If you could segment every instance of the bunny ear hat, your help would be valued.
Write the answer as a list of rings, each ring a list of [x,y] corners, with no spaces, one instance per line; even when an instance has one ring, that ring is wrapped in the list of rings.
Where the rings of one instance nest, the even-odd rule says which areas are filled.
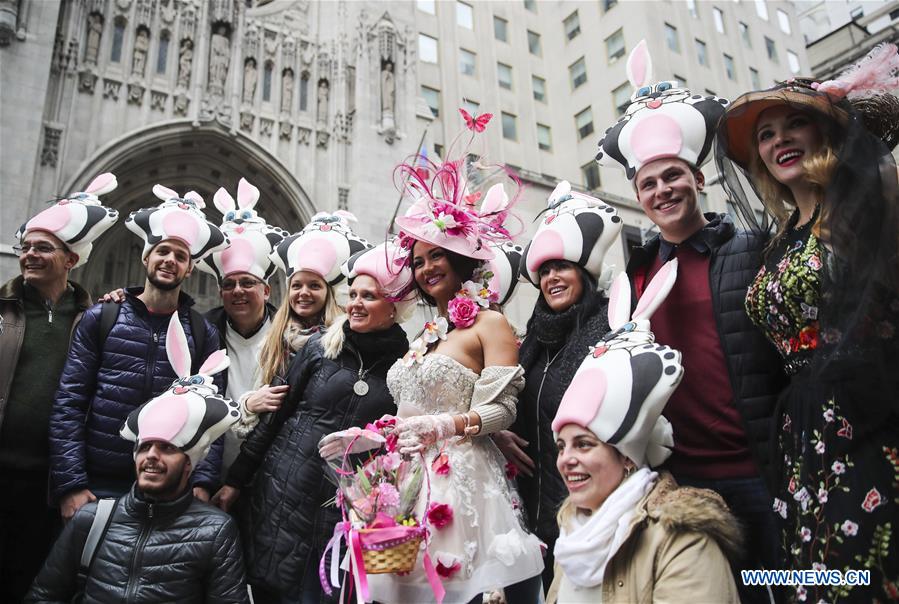
[[[122,437],[135,443],[135,456],[138,445],[150,441],[163,441],[178,447],[190,458],[193,471],[205,457],[213,442],[239,421],[240,415],[238,404],[230,399],[219,396],[211,376],[227,368],[230,361],[224,349],[212,354],[203,364],[196,375],[190,375],[191,359],[187,339],[177,313],[173,313],[166,334],[166,350],[169,361],[178,376],[169,389],[131,412],[120,432]]]
[[[20,227],[15,234],[17,240],[21,241],[29,231],[40,230],[54,235],[80,258],[73,268],[85,264],[92,249],[92,243],[117,221],[119,214],[117,210],[102,206],[98,196],[114,191],[117,186],[116,176],[111,173],[104,173],[94,178],[84,191],[73,193],[33,217]]]
[[[673,434],[670,422],[660,414],[683,376],[680,352],[655,343],[649,324],[649,318],[667,296],[674,284],[677,274],[677,259],[663,266],[649,283],[634,312],[630,313],[631,294],[627,275],[622,272],[613,284],[608,310],[611,329],[590,351],[575,374],[563,397],[551,427],[556,437],[565,425],[574,424],[591,430],[599,440],[614,447],[639,466],[658,466],[672,453]]]
[[[599,279],[603,271],[603,259],[612,242],[616,240],[624,224],[615,209],[596,198],[571,190],[571,185],[566,181],[560,181],[548,199],[548,206],[530,243],[525,247],[521,260],[521,275],[539,288],[539,269],[545,262],[553,260],[566,260],[583,268],[595,279]]]
[[[182,197],[173,190],[158,184],[153,187],[153,194],[163,201],[159,206],[134,210],[125,222],[125,226],[145,241],[142,257],[146,257],[155,245],[165,240],[172,239],[179,240],[187,246],[192,260],[196,262],[217,251],[225,250],[229,242],[225,234],[215,225],[209,222],[201,210],[205,207],[205,203],[200,195],[193,191],[188,192]]]
[[[393,302],[397,310],[396,321],[402,322],[408,319],[414,310],[416,298],[411,286],[413,278],[412,272],[406,261],[406,252],[391,239],[375,246],[353,254],[341,267],[342,273],[349,279],[353,279],[360,275],[368,275],[375,279],[385,296]]]
[[[239,273],[249,273],[267,283],[278,267],[270,257],[277,245],[289,234],[284,230],[267,224],[254,209],[260,195],[260,190],[241,177],[238,185],[236,201],[223,187],[214,194],[214,206],[223,213],[224,220],[220,229],[228,238],[230,245],[225,250],[214,252],[197,265],[202,270],[214,275],[220,284],[227,275]]]
[[[607,130],[599,143],[599,151],[595,158],[600,165],[624,167],[628,180],[633,181],[641,168],[648,163],[662,158],[679,158],[698,169],[709,159],[717,124],[728,104],[728,100],[712,95],[694,95],[688,90],[671,81],[652,83],[652,63],[645,40],[641,40],[630,53],[627,64],[628,78],[635,90],[625,114]]]
[[[352,255],[370,247],[366,240],[354,234],[349,223],[357,221],[354,215],[344,210],[333,213],[322,212],[313,216],[312,221],[298,233],[287,237],[277,245],[271,257],[275,264],[285,272],[288,282],[295,273],[301,271],[310,271],[320,276],[331,286],[338,284],[345,277],[340,268]]]

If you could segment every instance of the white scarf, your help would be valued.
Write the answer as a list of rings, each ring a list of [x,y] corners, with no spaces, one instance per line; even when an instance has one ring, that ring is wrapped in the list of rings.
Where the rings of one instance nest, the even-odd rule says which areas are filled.
[[[636,505],[651,489],[659,475],[645,467],[638,470],[616,488],[599,508],[589,516],[577,514],[569,522],[569,526],[560,528],[560,536],[555,544],[554,552],[555,558],[572,584],[581,587],[593,587],[601,584],[607,563],[618,550],[628,533],[630,522],[635,512]]]

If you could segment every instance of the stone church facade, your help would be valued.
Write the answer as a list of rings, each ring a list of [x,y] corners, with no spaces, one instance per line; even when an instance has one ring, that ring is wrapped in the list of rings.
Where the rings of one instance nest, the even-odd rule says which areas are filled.
[[[95,174],[110,171],[118,176],[119,188],[105,198],[125,216],[134,209],[156,203],[150,188],[159,182],[182,193],[194,189],[207,200],[207,214],[213,222],[221,219],[210,200],[220,185],[232,191],[242,176],[262,189],[258,212],[272,223],[295,232],[317,211],[350,210],[359,218],[358,233],[373,240],[382,239],[399,198],[391,170],[398,160],[417,151],[425,123],[433,119],[428,108],[419,106],[412,3],[313,2],[301,0],[0,0],[0,117],[4,136],[0,159],[0,276],[5,281],[19,270],[11,248],[15,229],[46,203],[86,185]],[[119,223],[96,244],[90,264],[73,275],[93,293],[143,281],[139,240]],[[196,271],[187,288],[203,309],[215,304],[218,292],[210,277]]]

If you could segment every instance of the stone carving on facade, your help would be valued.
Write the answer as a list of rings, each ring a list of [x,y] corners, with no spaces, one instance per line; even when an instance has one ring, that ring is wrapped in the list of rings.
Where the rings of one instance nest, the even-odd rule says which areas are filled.
[[[230,59],[230,40],[228,36],[228,27],[221,23],[215,26],[215,30],[211,37],[208,78],[208,87],[211,94],[221,97],[224,93],[224,89],[228,74]]]
[[[181,41],[179,53],[179,64],[177,84],[178,88],[189,88],[190,84],[193,58],[193,41],[189,38],[185,38]]]
[[[96,65],[98,57],[104,22],[102,15],[98,13],[90,13],[87,19],[87,31],[84,61],[85,65]]]
[[[42,149],[41,154],[41,165],[44,166],[56,167],[58,162],[59,146],[62,132],[61,128],[52,127],[44,123],[44,132]]]
[[[317,55],[318,73],[321,78],[327,78],[331,76],[331,64],[330,55],[326,43],[322,42],[319,46]]]
[[[152,109],[160,111],[164,111],[166,101],[168,96],[167,93],[159,91],[151,91],[151,100],[150,105]]]
[[[90,95],[94,93],[98,76],[91,70],[84,70],[79,73],[79,90]]]
[[[326,149],[328,145],[329,138],[330,136],[328,132],[320,129],[317,133],[317,138],[316,143],[318,148]]]
[[[116,81],[108,79],[104,79],[103,84],[104,84],[103,93],[104,98],[108,98],[116,101],[118,100],[121,86],[121,82]]]
[[[314,45],[304,40],[301,44],[300,60],[303,70],[309,70],[315,57],[315,52]]]
[[[253,112],[245,111],[240,114],[240,129],[248,133],[251,133],[255,119]]]
[[[79,45],[75,39],[70,39],[67,45],[61,32],[58,32],[55,40],[51,63],[51,70],[55,73],[62,73],[71,69],[77,69],[77,57]]]
[[[187,94],[183,92],[179,92],[174,97],[173,110],[176,115],[183,116],[187,116],[190,100]]]
[[[264,50],[267,57],[274,58],[278,48],[278,40],[276,32],[269,30],[265,30],[264,41]]]
[[[317,123],[320,125],[326,125],[328,121],[328,109],[329,87],[329,83],[327,79],[323,78],[319,80],[317,90],[316,115]]]
[[[137,0],[137,3],[135,11],[135,23],[139,26],[149,27],[151,23],[153,11],[153,0]]]
[[[149,32],[145,27],[140,27],[137,31],[134,43],[132,57],[132,68],[131,72],[133,76],[139,77],[143,77],[145,72],[147,56],[149,48]]]
[[[193,4],[189,3],[184,0],[180,0],[179,8],[180,7],[179,16],[182,38],[188,38],[192,40],[196,37],[197,11],[197,7]]]
[[[127,86],[127,101],[129,104],[140,105],[142,101],[145,89],[142,85],[134,83],[129,83]]]
[[[281,89],[281,107],[280,107],[282,114],[288,114],[292,111],[294,87],[294,78],[293,71],[288,68],[283,71],[281,80],[282,84]]]
[[[379,80],[380,112],[378,127],[378,133],[382,135],[388,144],[392,144],[397,136],[396,131],[396,59],[398,55],[397,48],[397,32],[395,27],[385,14],[376,26],[380,76]]]
[[[115,0],[115,4],[119,11],[119,13],[123,13],[127,12],[130,7],[132,3],[132,0]]]
[[[272,131],[274,124],[273,120],[266,118],[260,118],[260,135],[262,136],[271,137]]]
[[[246,104],[253,104],[258,78],[258,74],[256,62],[254,58],[250,57],[245,61],[242,94],[242,101]]]
[[[163,23],[170,25],[173,23],[177,14],[177,11],[174,5],[176,0],[160,0],[160,16]]]
[[[281,121],[279,128],[279,135],[281,140],[290,140],[292,133],[293,129],[293,125],[288,121]]]
[[[294,67],[296,58],[296,42],[293,37],[287,36],[282,43],[282,66],[291,68]]]
[[[258,51],[259,31],[255,23],[249,23],[245,29],[243,35],[244,54],[249,57],[255,57]]]
[[[309,145],[311,137],[312,130],[310,128],[303,126],[298,126],[298,138],[297,140],[298,144]]]
[[[208,0],[210,4],[210,17],[213,22],[219,22],[231,25],[236,15],[237,6],[235,4],[234,0]]]
[[[349,187],[338,187],[338,209],[344,211],[348,210],[348,201]]]

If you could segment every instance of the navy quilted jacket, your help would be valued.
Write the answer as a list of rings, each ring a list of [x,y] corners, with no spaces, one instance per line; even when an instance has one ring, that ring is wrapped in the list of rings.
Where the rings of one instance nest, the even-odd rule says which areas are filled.
[[[70,492],[91,487],[97,480],[130,482],[134,479],[133,444],[120,436],[119,431],[131,411],[170,386],[176,375],[169,363],[165,348],[167,320],[152,321],[146,306],[136,297],[143,288],[128,288],[126,299],[101,351],[99,343],[101,304],[95,305],[85,312],[75,332],[68,357],[60,379],[50,423],[51,475],[54,495],[59,498]],[[222,450],[222,438],[214,443],[208,456],[193,473],[193,483],[214,492],[217,487]],[[181,292],[178,309],[191,352],[195,355],[189,315],[192,298]],[[219,348],[219,336],[215,328],[206,321],[205,349],[200,355],[203,360]],[[214,379],[222,392],[221,372]]]

